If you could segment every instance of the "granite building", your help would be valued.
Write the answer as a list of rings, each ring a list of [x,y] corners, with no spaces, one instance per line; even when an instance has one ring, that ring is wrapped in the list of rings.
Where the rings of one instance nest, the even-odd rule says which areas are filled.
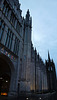
[[[47,77],[46,65],[45,65],[36,49],[34,49],[31,38],[32,22],[32,18],[31,18],[29,10],[27,11],[25,19],[23,16],[22,18],[22,10],[20,8],[20,4],[18,0],[0,0],[0,95],[16,96],[19,94],[17,93],[30,92],[31,94],[32,90],[34,92],[41,92],[46,91],[48,90]]]

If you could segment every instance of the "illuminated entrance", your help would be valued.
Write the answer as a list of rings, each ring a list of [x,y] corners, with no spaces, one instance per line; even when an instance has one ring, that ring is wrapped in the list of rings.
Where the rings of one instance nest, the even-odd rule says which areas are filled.
[[[8,63],[7,62],[7,61],[0,57],[0,95],[8,95],[9,90],[10,86],[11,73],[11,71]]]

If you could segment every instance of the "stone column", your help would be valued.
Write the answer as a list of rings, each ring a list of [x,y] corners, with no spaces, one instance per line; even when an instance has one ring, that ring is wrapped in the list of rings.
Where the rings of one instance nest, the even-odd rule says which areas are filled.
[[[15,68],[11,70],[11,76],[10,87],[9,91],[8,96],[17,96],[17,90],[18,84],[17,75],[18,77],[17,68],[17,62],[15,62],[14,67]]]
[[[20,93],[22,91],[26,91],[26,57],[24,57],[23,52],[23,42],[24,41],[20,40],[20,43],[19,48],[20,46],[19,51],[19,59],[20,57],[19,62],[20,66],[19,67],[19,74],[20,86]],[[21,61],[22,59],[22,63]],[[21,64],[22,64],[22,65],[21,66]]]
[[[45,71],[45,75],[46,79],[45,77],[46,85],[46,90],[48,90],[48,86],[47,79],[47,75]]]
[[[38,67],[35,68],[37,68],[36,71],[36,89],[38,92],[39,86],[39,80],[38,71]]]
[[[39,92],[41,92],[42,88],[42,79],[41,75],[41,71],[40,67],[38,71],[39,81],[39,90],[38,88]]]
[[[16,30],[17,23],[17,19],[15,22],[15,28]]]
[[[46,90],[46,82],[47,84],[46,79],[46,73],[44,71],[44,90]]]
[[[42,92],[44,89],[44,72],[42,70]]]
[[[42,70],[40,70],[40,90],[42,93]]]
[[[26,73],[26,81],[28,85],[26,87],[27,89],[26,90],[30,92],[30,80],[31,72],[30,74],[31,66],[31,43],[28,43],[27,50],[27,60]]]
[[[11,50],[13,53],[15,41],[15,33],[13,36],[12,45]]]
[[[30,85],[30,89],[34,91],[35,91],[35,64],[33,60],[31,63],[31,67],[30,74],[31,72],[30,80],[31,84]],[[33,69],[33,73],[32,71]]]

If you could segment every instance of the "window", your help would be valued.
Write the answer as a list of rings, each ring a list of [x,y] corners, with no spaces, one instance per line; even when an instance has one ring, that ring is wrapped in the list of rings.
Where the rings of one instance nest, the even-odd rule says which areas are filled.
[[[11,23],[15,26],[15,23],[16,19],[14,13],[11,13],[11,15],[10,19]]]
[[[3,14],[4,12],[5,16],[8,16],[10,9],[9,4],[5,1],[7,0],[5,0],[3,4]],[[16,17],[15,16],[13,12],[12,11],[10,18],[11,23],[15,26]]]
[[[5,0],[3,4],[3,13],[7,16],[8,16],[9,10],[10,9],[8,4],[7,4],[6,0]]]
[[[50,71],[50,67],[48,67],[48,71]]]
[[[12,46],[13,36],[14,35],[8,28],[7,36],[6,34],[6,39],[5,46],[9,48],[10,50]]]
[[[19,34],[20,32],[20,27],[21,29],[19,22],[17,22],[17,24],[16,29]]]
[[[0,19],[0,40],[1,42],[2,38],[4,32],[5,26],[4,22]]]
[[[9,8],[7,4],[5,15],[8,16],[9,10]]]
[[[14,52],[17,56],[18,55],[19,47],[19,41],[16,36],[15,41],[14,48]]]
[[[0,27],[1,29],[2,22],[0,18]]]
[[[51,65],[51,72],[53,70]]]
[[[13,37],[14,35],[11,31],[10,42],[9,48],[11,49],[12,45]]]

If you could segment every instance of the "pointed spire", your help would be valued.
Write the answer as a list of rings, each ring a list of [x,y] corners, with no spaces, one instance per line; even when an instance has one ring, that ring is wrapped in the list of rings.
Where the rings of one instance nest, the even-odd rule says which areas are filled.
[[[55,65],[53,59],[52,60],[53,65]]]
[[[52,58],[52,64],[54,62]]]
[[[39,59],[39,52],[38,54],[38,61]]]
[[[30,15],[29,8],[27,11],[27,15]]]
[[[31,45],[33,48],[33,44],[31,40]]]
[[[35,46],[35,50],[36,52],[36,48]]]
[[[35,54],[37,54],[37,51],[35,47]]]
[[[27,21],[29,21],[30,15],[29,8],[27,11],[26,17]]]
[[[47,60],[45,58],[45,65],[47,65]]]
[[[50,62],[50,55],[48,50],[48,59]]]

